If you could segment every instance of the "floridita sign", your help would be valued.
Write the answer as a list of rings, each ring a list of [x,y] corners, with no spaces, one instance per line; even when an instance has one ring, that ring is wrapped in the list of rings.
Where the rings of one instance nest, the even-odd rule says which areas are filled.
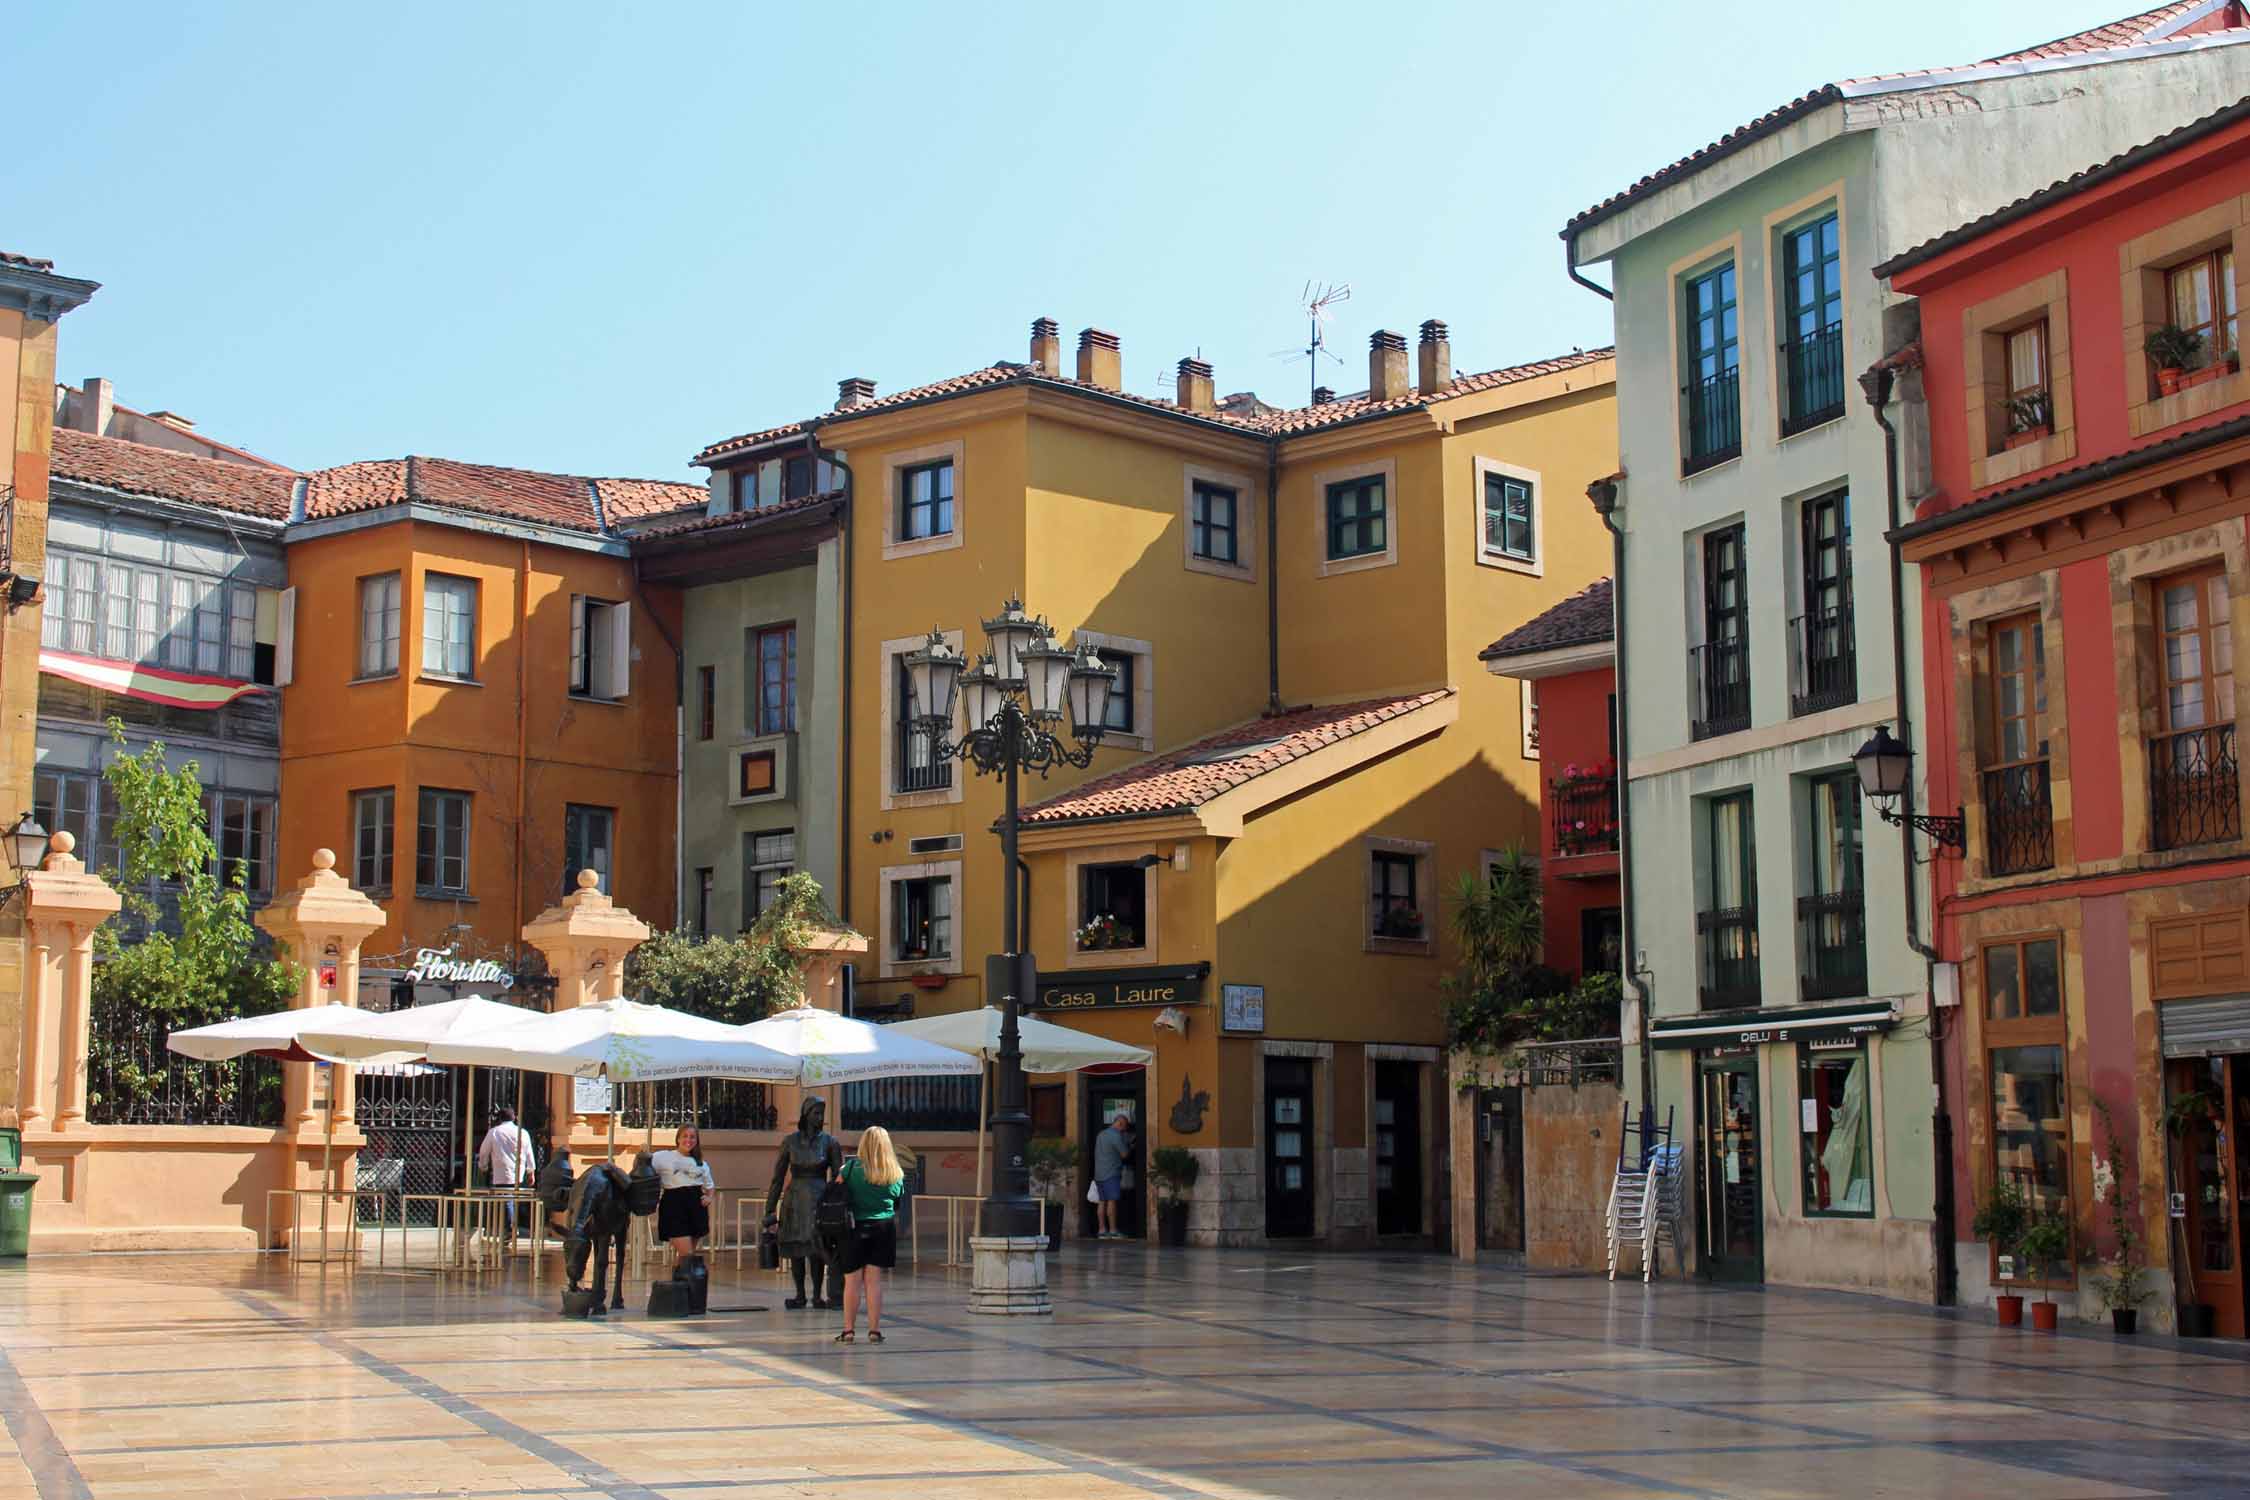
[[[488,984],[503,990],[512,988],[514,976],[495,961],[487,959],[475,960],[455,959],[451,948],[441,950],[422,948],[417,951],[415,963],[407,972],[407,978],[415,984]]]

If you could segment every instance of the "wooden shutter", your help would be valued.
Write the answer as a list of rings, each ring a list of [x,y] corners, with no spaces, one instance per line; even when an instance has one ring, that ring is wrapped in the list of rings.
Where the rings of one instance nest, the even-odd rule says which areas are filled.
[[[573,595],[570,600],[569,691],[582,693],[590,691],[587,668],[588,641],[587,636],[588,602],[585,596]]]
[[[627,696],[630,687],[631,653],[630,605],[620,602],[607,606],[604,612],[609,633],[609,643],[606,682],[597,686],[597,692],[602,696],[615,699]]]

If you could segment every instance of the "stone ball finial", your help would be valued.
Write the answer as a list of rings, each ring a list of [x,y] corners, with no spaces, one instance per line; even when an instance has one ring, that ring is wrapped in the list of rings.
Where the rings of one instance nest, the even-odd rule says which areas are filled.
[[[600,877],[593,868],[585,868],[579,872],[576,881],[578,889],[582,891],[593,891],[599,884]]]
[[[312,858],[313,867],[317,871],[329,871],[335,866],[336,857],[333,851],[327,848],[319,848],[314,851]]]
[[[76,845],[75,836],[66,830],[55,832],[50,838],[49,847],[52,852],[69,856],[74,850]]]

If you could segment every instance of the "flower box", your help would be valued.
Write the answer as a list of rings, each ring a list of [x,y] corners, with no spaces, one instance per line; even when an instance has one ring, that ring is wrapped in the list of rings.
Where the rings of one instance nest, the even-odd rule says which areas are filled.
[[[2029,445],[2049,436],[2051,431],[2048,426],[2040,425],[2009,434],[2004,441],[2005,450],[2012,450]]]

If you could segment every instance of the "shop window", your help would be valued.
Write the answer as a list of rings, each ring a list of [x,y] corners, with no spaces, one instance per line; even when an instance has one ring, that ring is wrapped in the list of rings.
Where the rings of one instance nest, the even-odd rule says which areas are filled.
[[[571,602],[569,689],[572,696],[599,701],[616,701],[629,695],[631,650],[630,607],[626,603],[573,594]]]
[[[796,849],[794,831],[785,830],[745,833],[744,838],[744,926],[745,931],[777,902],[781,881],[794,872]]]
[[[468,792],[423,788],[419,794],[416,864],[416,894],[443,898],[469,895],[467,878],[472,800]]]
[[[1873,1197],[1868,1048],[1864,1040],[1839,1048],[1810,1043],[1799,1046],[1799,1090],[1804,1209],[1807,1215],[1873,1217]]]
[[[354,836],[354,883],[363,893],[386,895],[390,894],[393,878],[395,827],[395,791],[389,787],[352,793],[352,816]]]
[[[1133,862],[1083,865],[1080,869],[1080,924],[1073,936],[1076,947],[1083,952],[1117,949],[1139,949],[1148,946],[1146,890],[1149,873]]]
[[[474,579],[436,573],[425,574],[423,589],[422,671],[426,675],[466,681],[474,681],[476,660],[475,622],[478,586]]]
[[[361,678],[389,676],[398,672],[401,619],[401,577],[397,572],[359,580],[360,627],[357,675]]]
[[[567,895],[577,889],[577,876],[582,870],[593,869],[598,878],[597,889],[605,893],[610,891],[614,842],[615,813],[612,809],[573,804],[566,806],[563,893]]]
[[[1985,997],[1983,1030],[1989,1086],[1993,1180],[2011,1184],[2026,1197],[2035,1215],[2070,1216],[2070,1131],[2066,1069],[2066,1028],[2060,938],[2052,934],[2011,938],[1985,945],[1979,956]],[[2036,1281],[2070,1281],[2068,1259],[2055,1265],[2019,1268],[2019,1274]]]

